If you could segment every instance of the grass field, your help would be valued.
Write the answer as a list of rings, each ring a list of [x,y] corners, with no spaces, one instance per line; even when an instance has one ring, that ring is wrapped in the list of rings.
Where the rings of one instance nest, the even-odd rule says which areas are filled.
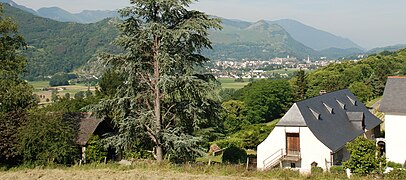
[[[318,179],[347,179],[345,174],[341,174],[319,173],[311,175],[301,175],[296,171],[275,169],[268,171],[245,170],[245,165],[225,165],[215,164],[209,166],[205,164],[189,164],[179,165],[167,163],[159,164],[153,161],[138,161],[129,166],[124,166],[116,164],[93,164],[81,166],[49,168],[40,168],[30,169],[18,168],[5,171],[0,171],[0,179],[84,179]],[[360,178],[363,179],[370,179],[368,178]]]
[[[46,103],[46,99],[52,100],[51,99],[52,91],[43,91],[42,89],[47,87],[51,87],[49,85],[49,81],[33,81],[28,83],[33,86],[34,90],[34,94],[41,95],[45,96],[45,98],[41,98],[41,103]],[[58,94],[61,98],[62,97],[66,94],[69,93],[72,98],[73,98],[75,94],[81,91],[87,91],[89,87],[84,84],[77,84],[75,85],[63,86],[53,87],[56,88],[66,88],[66,90],[58,90]],[[90,87],[90,91],[94,91],[95,89],[94,87]]]
[[[235,82],[235,79],[231,78],[218,78],[218,79],[221,83],[221,85],[223,89],[227,88],[236,89],[240,89],[244,87],[245,85],[249,84],[249,79],[244,79],[244,82]]]

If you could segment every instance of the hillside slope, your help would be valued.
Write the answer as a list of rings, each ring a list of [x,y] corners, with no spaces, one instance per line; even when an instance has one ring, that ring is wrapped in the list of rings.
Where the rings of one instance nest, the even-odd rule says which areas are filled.
[[[283,20],[269,21],[269,23],[273,24],[277,24],[283,27],[293,38],[307,46],[316,50],[322,50],[332,48],[346,49],[355,48],[362,50],[363,48],[355,43],[348,39],[337,36],[325,31],[320,30],[291,19],[281,19]]]
[[[116,37],[117,33],[116,29],[108,19],[94,24],[65,23],[39,17],[13,7],[5,5],[4,10],[6,16],[12,17],[17,24],[21,33],[25,38],[28,44],[26,54],[29,59],[26,76],[29,80],[35,77],[49,76],[58,72],[69,72],[85,64],[88,60],[92,58],[98,50],[111,50],[110,42]]]
[[[230,20],[223,20],[223,31],[210,31],[210,37],[213,42],[214,51],[207,51],[208,56],[214,59],[242,59],[246,58],[267,60],[276,57],[294,56],[299,58],[303,58],[308,56],[315,57],[319,57],[319,53],[295,40],[280,26],[275,24],[270,24],[263,20],[252,24],[240,21],[239,22]]]

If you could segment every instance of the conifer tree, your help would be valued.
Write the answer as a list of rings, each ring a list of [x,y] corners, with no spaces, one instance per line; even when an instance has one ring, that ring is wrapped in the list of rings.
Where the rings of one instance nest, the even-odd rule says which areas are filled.
[[[150,151],[158,161],[162,161],[168,153],[172,159],[183,161],[192,157],[198,149],[199,138],[192,135],[194,131],[209,124],[217,115],[216,108],[220,106],[214,91],[219,85],[213,76],[205,74],[195,74],[194,68],[209,60],[200,54],[202,49],[211,48],[211,43],[208,37],[208,29],[220,29],[219,20],[212,18],[201,12],[187,9],[192,0],[131,0],[131,6],[119,11],[123,18],[119,28],[121,32],[115,43],[124,49],[125,53],[118,55],[105,54],[101,56],[117,72],[122,73],[125,79],[118,88],[114,98],[102,100],[98,107],[98,111],[109,109],[112,120],[118,130],[118,134],[112,138],[112,142],[128,150],[141,139],[148,136],[149,142],[140,142],[146,147],[150,144]]]

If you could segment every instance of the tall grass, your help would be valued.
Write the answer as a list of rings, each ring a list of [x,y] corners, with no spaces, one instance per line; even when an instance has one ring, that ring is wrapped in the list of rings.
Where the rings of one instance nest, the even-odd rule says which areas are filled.
[[[174,164],[167,162],[158,163],[158,162],[151,160],[139,160],[133,162],[132,165],[126,166],[115,163],[101,164],[97,164],[75,165],[70,167],[54,165],[55,166],[40,167],[24,166],[12,168],[6,171],[28,173],[31,171],[42,170],[46,173],[49,168],[49,171],[57,170],[61,170],[67,173],[74,173],[78,172],[91,174],[95,172],[99,172],[105,170],[118,173],[123,172],[132,172],[134,171],[147,174],[158,173],[169,174],[175,178],[187,175],[191,177],[195,175],[200,176],[200,175],[212,177],[227,177],[233,179],[249,178],[250,179],[312,179],[316,180],[333,179],[347,179],[346,174],[333,174],[324,172],[320,172],[306,175],[301,174],[297,171],[285,169],[274,169],[267,171],[246,170],[245,165],[234,165],[216,164],[212,165],[191,163],[181,164]],[[370,179],[374,176],[369,176],[367,177],[355,177],[352,179]]]

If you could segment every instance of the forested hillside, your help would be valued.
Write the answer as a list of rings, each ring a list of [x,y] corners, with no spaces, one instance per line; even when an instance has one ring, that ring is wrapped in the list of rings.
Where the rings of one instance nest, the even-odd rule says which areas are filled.
[[[388,76],[399,75],[406,75],[406,49],[403,49],[396,52],[384,52],[356,62],[352,61],[348,61],[329,65],[329,66],[322,68],[308,74],[306,78],[307,82],[307,97],[317,96],[320,90],[325,90],[328,92],[348,88],[361,100],[365,102],[370,99],[382,95],[386,81]]]
[[[318,52],[308,47],[293,39],[281,26],[274,24],[270,24],[267,22],[262,20],[252,24],[240,21],[223,20],[222,27],[223,25],[223,31],[210,31],[211,36],[210,37],[214,44],[213,49],[205,52],[211,59],[236,59],[238,60],[246,58],[261,59],[267,60],[276,57],[294,56],[300,58],[304,58],[309,56],[313,57],[317,57],[319,56]]]
[[[28,64],[25,75],[29,79],[51,75],[60,72],[69,72],[85,64],[88,60],[92,58],[98,50],[109,51],[113,48],[110,44],[117,35],[116,29],[111,21],[107,19],[98,23],[90,24],[68,23],[64,23],[36,16],[18,9],[5,5],[4,7],[5,15],[12,17],[17,24],[21,33],[27,42],[28,46],[24,52],[28,58]]]

